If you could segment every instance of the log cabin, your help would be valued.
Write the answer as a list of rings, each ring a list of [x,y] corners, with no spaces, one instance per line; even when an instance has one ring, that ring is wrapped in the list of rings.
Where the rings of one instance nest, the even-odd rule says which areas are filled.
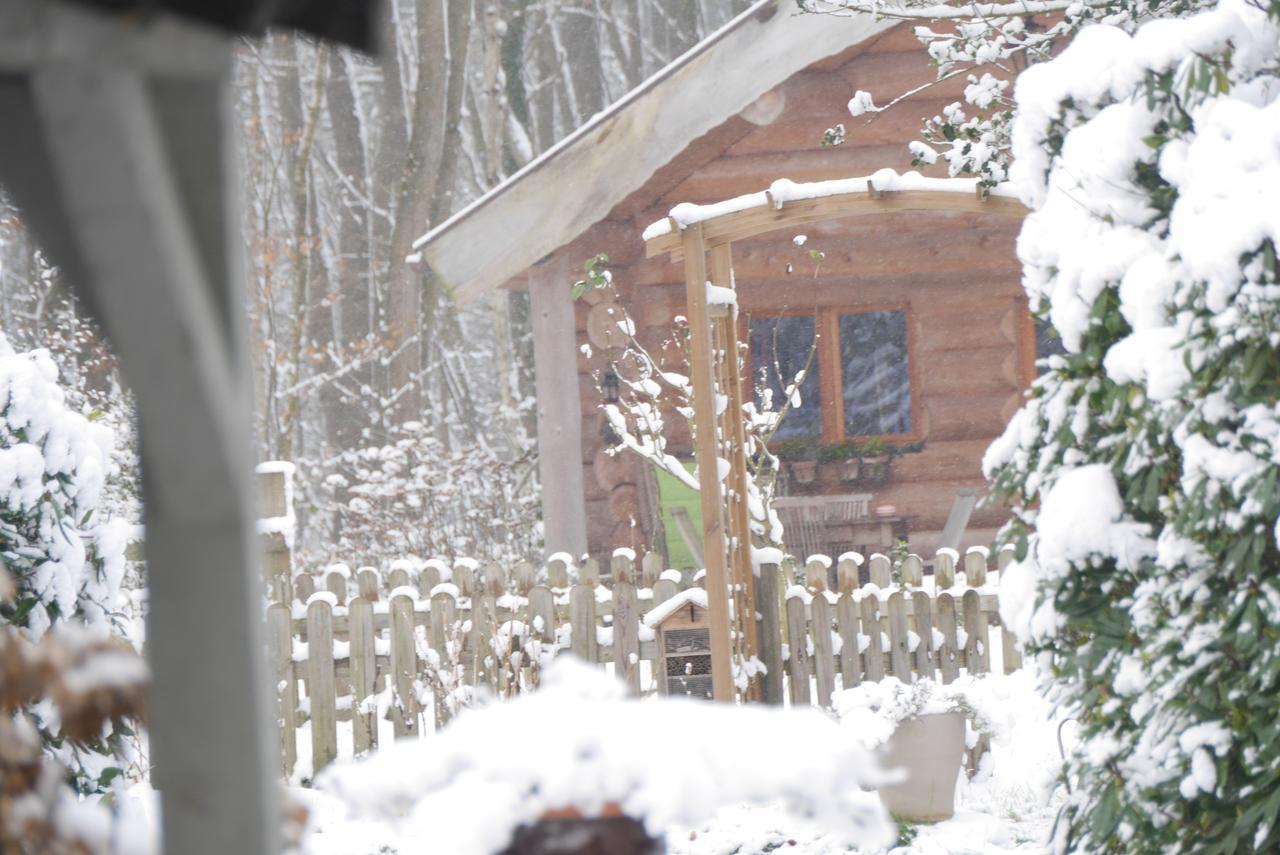
[[[804,182],[913,169],[907,144],[918,137],[921,122],[962,97],[963,78],[923,88],[871,120],[850,118],[846,105],[857,90],[868,90],[879,105],[935,79],[936,72],[909,26],[889,21],[801,14],[792,0],[763,0],[494,189],[421,237],[408,261],[469,301],[501,288],[527,290],[531,302],[546,550],[603,556],[618,547],[664,550],[671,566],[698,562],[685,511],[697,506],[635,454],[611,455],[598,378],[610,359],[606,303],[615,299],[634,317],[640,342],[658,348],[685,306],[684,270],[666,256],[646,257],[643,229],[681,202],[706,204],[765,189],[779,177]],[[990,543],[1008,511],[985,503],[981,456],[1018,407],[1036,369],[1037,332],[1023,291],[1014,247],[1019,221],[980,213],[928,211],[816,222],[799,234],[766,234],[735,244],[734,273],[752,361],[797,369],[820,334],[802,405],[787,416],[776,438],[803,458],[875,439],[900,452],[887,467],[849,468],[830,453],[814,466],[788,459],[779,478],[791,552],[883,551],[905,542],[916,553]],[[606,253],[614,287],[574,301],[570,292],[587,259]],[[841,121],[848,131],[843,145],[823,145],[826,130]],[[689,435],[674,421],[671,448],[689,452]]]

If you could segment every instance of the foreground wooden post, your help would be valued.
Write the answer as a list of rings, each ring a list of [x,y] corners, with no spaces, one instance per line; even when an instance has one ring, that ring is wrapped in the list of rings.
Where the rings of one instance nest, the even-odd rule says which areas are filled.
[[[713,700],[732,703],[734,696],[731,659],[724,509],[720,479],[715,394],[706,289],[707,277],[705,248],[701,224],[694,223],[684,230],[683,239],[690,345],[691,379],[694,396],[695,455],[699,473],[702,522],[710,630]]]

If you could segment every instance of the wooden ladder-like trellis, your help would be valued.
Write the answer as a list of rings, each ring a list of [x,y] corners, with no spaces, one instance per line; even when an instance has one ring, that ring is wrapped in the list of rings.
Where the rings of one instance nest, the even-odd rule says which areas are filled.
[[[708,299],[709,286],[733,290],[732,242],[765,233],[829,219],[908,211],[922,212],[963,211],[1022,217],[1028,212],[1017,199],[1000,195],[984,195],[971,180],[927,179],[916,183],[923,189],[879,190],[869,178],[861,183],[844,181],[805,185],[794,201],[787,202],[766,191],[757,203],[684,225],[669,217],[669,229],[646,240],[647,257],[669,253],[673,261],[684,260],[690,340],[691,378],[694,402],[694,447],[699,476],[712,661],[713,696],[716,701],[734,701],[733,660],[742,664],[757,654],[752,542],[747,504],[746,444],[742,419],[742,386],[738,365],[737,303]]]

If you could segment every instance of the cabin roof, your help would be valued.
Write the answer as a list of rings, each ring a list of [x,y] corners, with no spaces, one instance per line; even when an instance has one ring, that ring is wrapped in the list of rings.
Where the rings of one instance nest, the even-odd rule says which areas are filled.
[[[895,23],[864,16],[834,18],[799,12],[793,0],[761,0],[477,200],[417,239],[407,261],[415,267],[428,269],[463,302],[499,287],[586,231],[696,139],[736,115],[797,72],[883,32]]]

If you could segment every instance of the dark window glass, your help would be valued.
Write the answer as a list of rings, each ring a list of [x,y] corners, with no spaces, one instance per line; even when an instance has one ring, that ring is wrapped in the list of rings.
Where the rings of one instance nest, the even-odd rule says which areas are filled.
[[[1050,356],[1065,355],[1065,349],[1058,333],[1045,318],[1037,317],[1034,321],[1036,341],[1037,374],[1042,374],[1047,370],[1046,366],[1039,363]]]
[[[779,410],[783,407],[782,390],[807,364],[815,338],[815,318],[811,316],[790,316],[755,320],[750,322],[750,345],[753,387],[771,389],[773,410]],[[814,438],[821,437],[822,423],[818,359],[816,353],[800,389],[801,405],[786,412],[774,439]]]
[[[849,437],[910,433],[912,429],[910,380],[905,312],[901,311],[880,311],[840,315],[839,323],[845,430]]]

